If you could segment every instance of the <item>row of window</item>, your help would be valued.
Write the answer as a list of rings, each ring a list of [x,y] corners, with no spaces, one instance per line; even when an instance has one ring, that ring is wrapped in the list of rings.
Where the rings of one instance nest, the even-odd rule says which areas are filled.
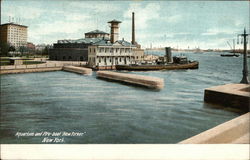
[[[102,52],[106,53],[108,52],[111,53],[130,53],[131,51],[131,49],[129,48],[98,48],[98,52],[100,53],[104,53]],[[92,52],[95,53],[96,52],[95,48],[89,48],[89,52],[92,53]]]
[[[63,56],[62,59],[63,61],[70,60],[68,61],[72,60],[72,57],[71,56],[65,57],[67,56]],[[51,59],[58,60],[62,60],[57,58],[59,57],[55,56],[54,57],[52,56],[51,56]],[[84,61],[84,57],[82,56],[81,55],[79,60],[81,61]]]

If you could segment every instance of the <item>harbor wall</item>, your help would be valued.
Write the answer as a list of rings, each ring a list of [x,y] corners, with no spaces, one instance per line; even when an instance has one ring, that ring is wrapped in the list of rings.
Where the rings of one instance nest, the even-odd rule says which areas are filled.
[[[154,89],[162,89],[164,86],[164,80],[160,78],[145,76],[132,74],[124,73],[120,73],[109,71],[97,71],[97,78],[105,79],[114,81],[127,83],[129,84],[141,86]]]
[[[180,142],[180,144],[229,144],[227,143],[234,144],[249,144],[250,142],[250,133],[249,135],[250,129],[250,125],[249,127],[250,119],[250,112],[248,112],[248,113],[226,122],[206,131]]]
[[[16,69],[6,70],[2,70],[1,69],[0,74],[10,74],[25,73],[40,72],[56,71],[62,70],[62,67],[45,67],[47,68],[43,67],[45,68],[28,68]]]
[[[73,61],[75,62],[69,61],[48,61],[45,63],[41,64],[23,65],[13,65],[1,66],[0,69],[0,74],[4,74],[21,73],[25,73],[38,72],[55,71],[62,70],[62,67],[65,66],[70,66],[68,65],[75,66],[85,66],[86,64],[86,62],[79,62]]]
[[[92,69],[82,67],[70,66],[64,66],[63,65],[62,70],[76,73],[85,74],[92,74]]]
[[[220,105],[233,108],[236,108],[245,112],[247,112],[249,111],[250,103],[250,85],[248,84],[227,84],[225,85],[217,86],[205,89],[204,97],[204,101],[208,103],[211,103]]]

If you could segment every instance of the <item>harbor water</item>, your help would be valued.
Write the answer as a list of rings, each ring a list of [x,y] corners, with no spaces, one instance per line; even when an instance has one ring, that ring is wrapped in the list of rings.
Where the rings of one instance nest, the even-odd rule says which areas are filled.
[[[84,134],[81,136],[67,136],[62,143],[73,144],[133,144],[137,143],[144,144],[162,144],[177,143],[185,139],[200,133],[217,125],[239,116],[241,113],[232,109],[204,103],[203,99],[204,93],[204,89],[209,87],[231,83],[239,83],[242,77],[242,56],[238,57],[220,57],[220,53],[208,52],[199,54],[193,53],[183,53],[190,59],[200,61],[199,69],[189,70],[156,71],[138,72],[129,72],[129,73],[153,76],[163,78],[165,82],[165,86],[162,90],[158,91],[112,82],[96,79],[95,72],[91,75],[83,75],[61,71],[37,73],[17,74],[1,75],[1,124],[0,133],[1,143],[34,144],[44,143],[42,136],[23,136],[19,137],[15,136],[17,132],[78,132]],[[156,54],[164,54],[164,52],[153,52]],[[177,52],[172,55],[181,55]]]

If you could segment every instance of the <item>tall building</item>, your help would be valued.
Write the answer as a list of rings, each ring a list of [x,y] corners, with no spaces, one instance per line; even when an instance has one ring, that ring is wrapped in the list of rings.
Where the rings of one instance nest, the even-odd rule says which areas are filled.
[[[27,46],[27,33],[28,27],[23,25],[12,23],[8,23],[0,25],[0,43],[7,43],[11,45],[9,46],[14,46],[17,51],[20,46]]]

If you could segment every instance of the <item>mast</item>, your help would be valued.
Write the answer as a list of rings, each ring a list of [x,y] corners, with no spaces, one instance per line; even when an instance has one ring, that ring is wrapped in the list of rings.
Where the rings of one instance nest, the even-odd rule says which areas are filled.
[[[233,39],[233,52],[235,56],[235,39]]]

